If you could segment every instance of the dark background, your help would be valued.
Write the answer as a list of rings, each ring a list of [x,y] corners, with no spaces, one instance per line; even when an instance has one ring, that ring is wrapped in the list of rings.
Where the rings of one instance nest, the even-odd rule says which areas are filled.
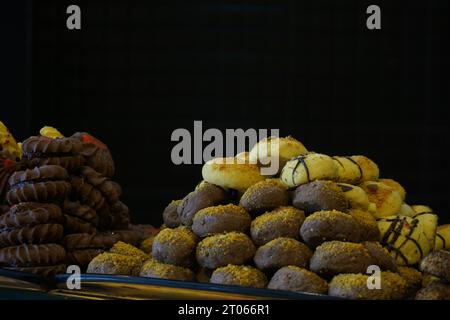
[[[68,136],[76,131],[89,131],[108,144],[116,160],[117,177],[124,190],[124,200],[132,210],[136,222],[161,223],[161,211],[171,199],[181,198],[201,180],[201,165],[176,166],[171,163],[170,152],[175,143],[170,141],[171,132],[178,127],[193,130],[193,120],[202,120],[204,128],[280,128],[282,136],[290,134],[302,141],[308,149],[332,155],[365,154],[379,164],[382,176],[397,179],[408,189],[407,202],[427,204],[433,207],[443,222],[450,222],[448,192],[450,173],[446,152],[450,141],[449,112],[449,1],[417,1],[291,1],[287,2],[237,1],[47,1],[18,0],[1,6],[1,92],[0,117],[20,140],[37,133],[43,125],[55,126]],[[82,30],[76,31],[66,29],[66,7],[71,4],[79,4],[82,11]],[[369,31],[366,27],[366,7],[378,3],[382,12],[382,30]]]

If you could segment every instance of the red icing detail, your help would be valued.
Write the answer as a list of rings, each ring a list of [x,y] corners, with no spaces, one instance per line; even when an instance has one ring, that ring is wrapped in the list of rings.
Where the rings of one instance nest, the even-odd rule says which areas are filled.
[[[4,167],[7,168],[11,167],[14,163],[11,159],[5,159],[4,162]]]
[[[105,144],[104,144],[95,138],[90,135],[86,134],[83,134],[82,136],[82,140],[83,142],[92,144],[96,146],[101,149],[105,149],[107,148]]]

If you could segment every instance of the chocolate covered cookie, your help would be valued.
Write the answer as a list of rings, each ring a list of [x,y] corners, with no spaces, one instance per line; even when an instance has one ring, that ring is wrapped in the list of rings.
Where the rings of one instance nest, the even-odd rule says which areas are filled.
[[[19,246],[13,246],[0,249],[0,265],[14,267],[25,267],[50,266],[60,264],[64,262],[66,257],[66,252],[62,246],[55,244],[28,245],[24,244]]]
[[[112,177],[115,171],[115,167],[113,159],[111,154],[107,146],[102,142],[93,136],[85,132],[77,132],[71,136],[81,142],[81,150],[80,152],[83,157],[85,161],[86,165],[92,168],[103,175],[107,177]]]
[[[163,220],[165,225],[170,228],[175,228],[181,225],[180,217],[178,212],[178,208],[182,201],[183,200],[175,200],[170,202],[164,210],[162,216],[163,216]]]
[[[293,199],[293,205],[297,208],[303,210],[308,214],[323,210],[335,210],[343,212],[347,212],[347,202],[343,192],[336,183],[329,181],[314,181],[300,186],[295,189]]]
[[[259,288],[265,288],[267,284],[267,279],[264,273],[257,269],[253,267],[249,266],[237,265],[233,265],[229,264],[229,265],[222,267],[216,269],[212,274],[209,283],[241,286]]]
[[[63,167],[55,165],[46,165],[43,166],[16,172],[10,177],[9,182],[10,189],[7,194],[7,201],[11,204],[16,204],[22,202],[41,202],[45,203],[52,202],[58,202],[62,200],[68,195],[71,190],[71,184],[68,182],[69,178],[67,171]]]
[[[81,144],[78,140],[70,138],[53,138],[42,136],[33,136],[22,142],[23,158],[29,168],[31,168],[46,165],[58,165],[71,172],[82,166],[83,160],[80,154],[81,148]]]
[[[290,202],[287,191],[281,184],[273,180],[266,180],[257,183],[251,186],[247,189],[243,195],[240,200],[240,205],[253,215],[255,215],[274,209],[280,206],[287,206]]]

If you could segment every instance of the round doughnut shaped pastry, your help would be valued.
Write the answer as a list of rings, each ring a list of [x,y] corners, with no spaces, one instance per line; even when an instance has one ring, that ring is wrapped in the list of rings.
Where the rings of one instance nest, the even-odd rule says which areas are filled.
[[[205,163],[202,169],[202,175],[204,180],[210,183],[226,189],[232,189],[237,190],[241,195],[252,185],[260,181],[264,180],[264,178],[260,173],[260,169],[256,164],[242,163],[238,162],[234,157],[230,157],[226,158],[215,158]]]
[[[188,228],[183,226],[173,229],[167,228],[159,232],[154,238],[152,246],[152,257],[158,261],[163,263],[176,265],[185,267],[189,267],[193,265],[195,260],[195,251],[198,239],[197,236]]]
[[[404,279],[399,274],[386,271],[380,273],[380,289],[369,289],[368,284],[370,281],[368,274],[339,274],[334,277],[329,284],[328,295],[342,298],[364,300],[396,300],[405,298],[407,293],[407,285]]]
[[[333,210],[331,211],[318,211],[307,217],[300,229],[301,238],[311,247],[315,247],[327,241],[336,240],[354,242],[359,242],[362,237],[363,229],[351,215],[339,211]]]
[[[297,239],[299,238],[299,230],[305,219],[304,212],[291,206],[282,206],[284,207],[279,207],[272,211],[259,216],[252,221],[250,231],[253,242],[258,245],[263,245],[272,240],[281,237]]]
[[[346,212],[348,207],[348,205],[343,192],[336,183],[329,181],[313,181],[299,186],[295,189],[293,197],[293,206],[299,209],[304,210],[307,215],[322,210],[336,210]]]
[[[200,266],[211,269],[215,269],[229,264],[242,265],[250,261],[253,257],[256,249],[253,243],[247,235],[237,232],[229,232],[208,237],[199,242],[196,252],[197,261]]]
[[[229,265],[222,267],[216,269],[212,274],[209,283],[241,286],[259,288],[265,288],[267,284],[267,279],[264,273],[254,267],[242,265],[233,265],[229,264]]]
[[[317,153],[309,153],[307,154],[298,156],[289,160],[283,168],[281,174],[281,180],[290,187],[295,187],[302,184],[317,180],[336,180],[338,177],[338,171],[334,160],[330,157],[326,155]]]
[[[258,248],[255,254],[254,259],[255,265],[262,270],[275,270],[285,266],[292,265],[307,268],[312,254],[311,250],[304,244],[292,238],[277,238]]]
[[[408,204],[404,203],[403,202],[398,213],[396,214],[400,216],[406,216],[413,217],[417,214],[416,213]]]
[[[360,187],[344,183],[337,183],[338,187],[342,190],[350,208],[355,209],[359,209],[367,211],[369,208],[369,199],[365,191],[361,188]]]
[[[227,194],[225,190],[215,185],[207,183],[201,187],[190,193],[184,198],[180,204],[178,204],[177,212],[181,223],[188,226],[192,225],[192,221],[194,216],[198,211],[202,209],[220,204],[226,201],[228,198]]]
[[[138,275],[142,277],[147,277],[165,279],[185,281],[194,281],[194,276],[193,272],[189,269],[184,267],[168,264],[162,263],[154,259],[150,259],[145,262],[142,267]]]
[[[427,255],[420,263],[420,270],[428,274],[450,281],[450,251],[440,250],[438,251],[434,251]]]
[[[379,177],[379,169],[376,163],[364,156],[360,155],[355,155],[350,157],[353,160],[358,164],[361,169],[362,173],[362,178],[360,182],[377,180]]]
[[[398,265],[413,265],[417,263],[427,255],[432,249],[431,245],[425,233],[425,228],[424,223],[416,219],[410,217],[390,216],[376,220],[381,234],[381,239],[380,243],[388,250]]]
[[[174,228],[179,227],[181,223],[179,214],[178,213],[178,208],[181,204],[183,200],[175,200],[170,202],[164,210],[163,213],[163,221],[165,225],[169,228]]]
[[[27,169],[23,171],[18,171],[11,175],[9,182],[10,188],[6,196],[7,201],[12,205],[22,202],[38,202],[45,203],[58,202],[66,198],[71,190],[71,184],[68,182],[69,176],[66,170],[62,167],[55,165],[44,165],[46,166],[36,167],[32,169]]]
[[[356,222],[360,227],[362,232],[361,233],[360,241],[380,241],[381,237],[380,231],[377,223],[375,218],[369,212],[357,209],[350,209],[348,213]]]
[[[400,209],[403,202],[399,193],[394,189],[380,182],[372,181],[366,181],[360,185],[361,187],[367,194],[370,202],[374,203],[376,206],[376,212],[375,217],[378,218],[394,215],[398,213]]]
[[[442,225],[437,227],[436,233],[435,244],[434,250],[439,250],[443,249],[446,250],[450,250],[450,224],[445,224],[447,225]]]
[[[302,268],[295,266],[287,266],[279,269],[272,277],[268,285],[269,289],[290,291],[299,292],[304,292],[320,294],[327,294],[328,290],[328,285],[326,281],[314,273]]]
[[[376,263],[363,244],[337,241],[332,241],[326,242],[317,247],[310,261],[310,270],[319,275],[320,276],[333,276],[342,273],[366,273],[369,266]]]
[[[246,233],[250,227],[251,222],[251,218],[248,212],[244,208],[231,204],[227,205],[222,205],[204,208],[197,212],[194,217],[192,226],[192,230],[198,237],[204,237],[216,234],[234,231]]]
[[[358,163],[349,156],[334,156],[333,159],[335,161],[338,172],[338,177],[337,181],[344,183],[355,184],[359,183],[363,177],[363,173],[362,169]]]
[[[240,205],[253,215],[256,215],[266,211],[269,211],[276,208],[280,206],[285,206],[289,204],[290,200],[286,189],[276,181],[270,180],[264,180],[266,181],[261,181],[249,187],[242,196],[240,200]]]
[[[421,272],[414,268],[408,267],[398,267],[398,273],[405,281],[407,285],[407,296],[410,297],[414,297],[418,290],[422,287],[422,283],[423,277]]]
[[[263,139],[253,146],[249,154],[249,162],[263,166],[268,166],[272,164],[272,156],[275,156],[278,151],[278,164],[279,170],[273,174],[277,175],[288,161],[293,158],[308,152],[307,150],[301,142],[290,136],[284,137],[278,137],[272,136]]]

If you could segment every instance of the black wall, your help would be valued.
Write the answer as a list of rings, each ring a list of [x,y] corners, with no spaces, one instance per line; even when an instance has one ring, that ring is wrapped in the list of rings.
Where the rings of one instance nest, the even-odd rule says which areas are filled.
[[[201,180],[201,165],[174,166],[170,159],[172,130],[180,127],[192,130],[193,120],[202,120],[205,128],[280,128],[283,135],[291,134],[301,140],[309,149],[332,155],[365,154],[378,163],[383,177],[391,177],[401,182],[408,191],[407,202],[430,204],[444,221],[449,222],[450,204],[448,200],[450,170],[445,154],[450,138],[449,116],[448,1],[311,1],[267,2],[253,1],[165,1],[72,2],[64,1],[33,1],[31,110],[27,110],[23,76],[28,72],[24,63],[26,38],[24,23],[12,16],[3,44],[10,60],[1,62],[9,71],[10,81],[3,87],[8,97],[1,109],[1,117],[20,138],[36,133],[44,125],[55,125],[65,134],[85,129],[103,140],[110,146],[117,163],[117,179],[123,186],[125,200],[133,211],[136,222],[160,223],[160,212],[171,199],[181,198]],[[66,6],[75,3],[81,6],[82,13],[82,31],[71,31],[66,28]],[[382,8],[382,30],[370,31],[365,27],[367,5],[376,3]],[[23,18],[23,8],[16,7],[16,15]]]

